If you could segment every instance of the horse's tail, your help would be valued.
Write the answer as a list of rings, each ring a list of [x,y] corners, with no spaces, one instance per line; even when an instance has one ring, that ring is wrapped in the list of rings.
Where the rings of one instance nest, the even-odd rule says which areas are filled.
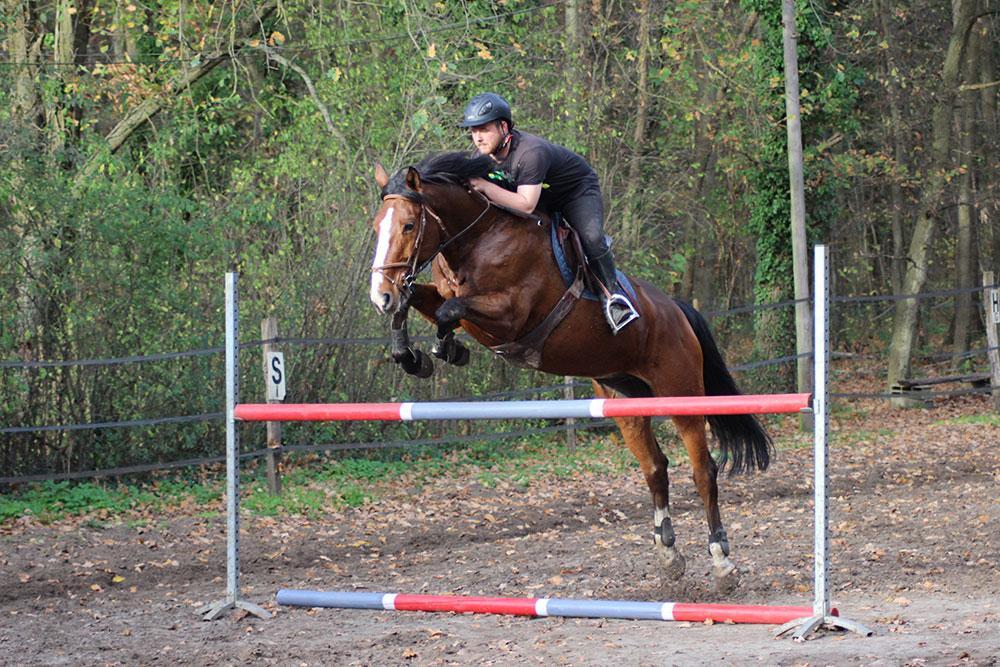
[[[750,472],[756,469],[763,471],[768,467],[774,447],[772,439],[755,416],[750,414],[714,415],[706,417],[711,429],[718,440],[722,455],[719,462],[721,470],[730,462],[730,475],[739,472]],[[693,306],[680,300],[676,301],[693,329],[702,348],[704,384],[707,396],[737,395],[741,393],[728,369],[705,319]]]

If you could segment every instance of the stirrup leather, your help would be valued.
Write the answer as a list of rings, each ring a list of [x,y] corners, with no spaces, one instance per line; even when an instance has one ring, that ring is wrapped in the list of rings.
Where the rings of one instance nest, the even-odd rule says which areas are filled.
[[[613,293],[603,302],[605,317],[613,333],[616,334],[627,325],[640,317],[637,311],[628,298],[621,294]],[[613,312],[615,308],[619,309],[618,313]],[[622,308],[625,312],[621,312]]]

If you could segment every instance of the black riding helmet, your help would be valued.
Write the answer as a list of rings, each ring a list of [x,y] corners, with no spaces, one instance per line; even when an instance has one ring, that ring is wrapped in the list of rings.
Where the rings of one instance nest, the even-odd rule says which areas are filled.
[[[462,121],[458,125],[463,128],[475,127],[492,121],[501,120],[507,121],[509,127],[513,127],[512,114],[510,106],[504,98],[495,93],[489,92],[477,95],[471,99],[465,108]]]

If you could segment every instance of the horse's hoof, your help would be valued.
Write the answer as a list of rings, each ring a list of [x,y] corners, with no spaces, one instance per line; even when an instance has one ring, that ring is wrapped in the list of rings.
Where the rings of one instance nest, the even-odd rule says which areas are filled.
[[[715,579],[715,588],[718,593],[725,594],[731,593],[738,587],[740,580],[740,574],[738,568],[730,562],[727,566],[721,567],[713,567],[713,575]]]
[[[434,370],[433,363],[429,356],[418,350],[411,350],[409,358],[405,357],[399,360],[400,365],[406,373],[423,379],[431,376]]]
[[[451,363],[456,366],[460,367],[465,366],[470,362],[470,353],[469,349],[462,345],[456,344],[457,348],[454,359]]]
[[[415,373],[416,377],[423,379],[430,377],[433,374],[434,368],[433,362],[429,356],[418,350],[414,352],[418,366]]]
[[[715,580],[715,586],[717,591],[721,593],[728,593],[735,589],[739,582],[739,573],[737,568],[725,552],[723,545],[719,543],[714,542],[709,544],[709,550],[713,559],[713,566],[712,573]]]
[[[686,566],[685,559],[676,547],[661,547],[657,549],[664,566],[664,573],[668,579],[675,581],[679,580],[684,573]]]

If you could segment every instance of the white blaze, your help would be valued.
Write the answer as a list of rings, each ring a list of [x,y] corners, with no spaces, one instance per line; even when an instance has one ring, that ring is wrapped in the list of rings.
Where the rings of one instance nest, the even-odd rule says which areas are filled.
[[[371,301],[381,310],[383,304],[381,296],[381,286],[383,279],[383,273],[376,268],[385,264],[388,252],[394,208],[390,207],[379,224],[378,238],[372,266],[372,271],[370,297]]]

